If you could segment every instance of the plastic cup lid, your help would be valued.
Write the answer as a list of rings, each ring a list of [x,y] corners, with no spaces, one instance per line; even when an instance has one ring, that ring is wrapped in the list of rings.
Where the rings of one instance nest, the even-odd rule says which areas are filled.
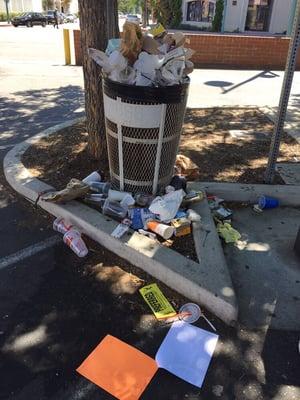
[[[187,303],[180,308],[179,313],[179,314],[184,313],[190,313],[191,315],[182,316],[180,319],[188,323],[193,323],[195,322],[200,318],[202,313],[200,308],[197,304],[193,303]]]

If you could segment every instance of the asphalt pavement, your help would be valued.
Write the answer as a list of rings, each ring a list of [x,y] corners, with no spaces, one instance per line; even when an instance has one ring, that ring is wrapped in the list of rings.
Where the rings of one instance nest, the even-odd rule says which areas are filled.
[[[11,400],[58,400],[113,399],[107,393],[77,374],[75,370],[106,334],[111,334],[140,349],[150,356],[154,356],[169,327],[142,322],[151,320],[151,314],[138,294],[116,293],[108,282],[100,280],[94,265],[112,266],[117,262],[110,254],[99,246],[91,243],[90,256],[85,260],[80,260],[62,243],[57,235],[51,228],[52,219],[15,194],[5,182],[2,169],[3,158],[12,146],[42,130],[57,123],[83,115],[84,98],[82,72],[81,67],[63,66],[62,32],[51,27],[15,28],[0,29],[0,159],[1,163],[0,180],[0,350],[0,399]],[[267,330],[263,332],[249,331],[242,327],[229,328],[208,314],[213,321],[220,335],[219,343],[202,389],[195,388],[161,369],[143,395],[141,400],[200,400],[204,399],[245,400],[295,400],[300,398],[299,385],[299,360],[298,345],[299,333]],[[131,271],[131,266],[119,258],[117,265]],[[140,277],[147,281],[152,279],[140,272]],[[202,319],[197,326],[208,329]]]

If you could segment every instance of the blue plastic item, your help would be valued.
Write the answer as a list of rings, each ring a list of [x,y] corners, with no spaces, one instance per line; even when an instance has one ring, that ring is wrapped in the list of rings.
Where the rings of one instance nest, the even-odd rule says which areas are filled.
[[[259,207],[262,209],[268,209],[277,208],[279,205],[279,201],[275,198],[270,197],[266,196],[260,196],[258,200]]]

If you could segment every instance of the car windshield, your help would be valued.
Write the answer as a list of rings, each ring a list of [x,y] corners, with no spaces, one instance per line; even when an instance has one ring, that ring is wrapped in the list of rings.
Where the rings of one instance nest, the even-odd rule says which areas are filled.
[[[21,17],[30,16],[30,13],[23,13],[17,16]]]
[[[129,15],[126,17],[131,18],[138,18],[137,15]]]

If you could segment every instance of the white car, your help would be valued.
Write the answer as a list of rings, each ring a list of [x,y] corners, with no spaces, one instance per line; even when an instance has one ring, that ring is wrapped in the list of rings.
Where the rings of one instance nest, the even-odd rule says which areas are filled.
[[[129,22],[134,23],[138,25],[140,24],[140,18],[136,15],[128,14],[126,17],[126,21]]]

